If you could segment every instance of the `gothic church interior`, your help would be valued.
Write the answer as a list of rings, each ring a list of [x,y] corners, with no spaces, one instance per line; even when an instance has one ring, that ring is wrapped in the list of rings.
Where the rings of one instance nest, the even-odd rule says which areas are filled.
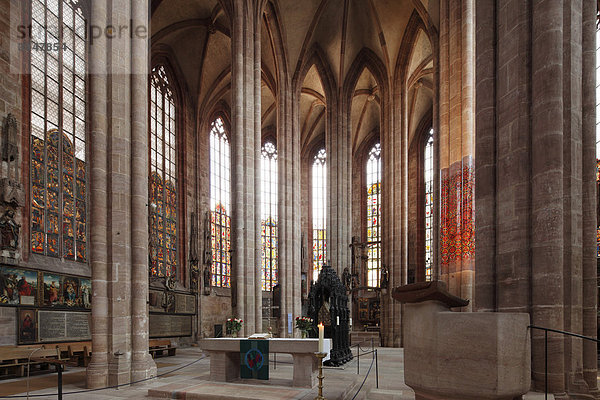
[[[242,318],[241,336],[267,332],[278,338],[301,337],[291,321],[311,313],[311,290],[324,266],[331,266],[345,287],[349,312],[346,318],[352,340],[372,339],[381,347],[403,348],[406,338],[404,305],[392,298],[394,288],[420,282],[443,281],[450,294],[470,301],[454,311],[468,313],[527,313],[531,324],[597,338],[597,259],[600,254],[597,214],[596,31],[598,3],[593,0],[530,2],[455,0],[35,0],[19,2],[0,0],[0,107],[2,163],[0,186],[0,357],[10,347],[89,342],[86,383],[90,389],[125,383],[157,374],[149,346],[162,339],[182,349],[203,339],[231,335],[227,319]],[[599,398],[596,343],[551,333],[549,388],[559,398]],[[543,332],[531,332],[531,390],[543,390],[545,361]]]

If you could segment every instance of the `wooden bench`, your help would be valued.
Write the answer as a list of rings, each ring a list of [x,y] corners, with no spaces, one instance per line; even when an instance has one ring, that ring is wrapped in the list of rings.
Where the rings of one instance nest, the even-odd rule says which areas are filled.
[[[73,342],[51,343],[44,343],[45,348],[57,348],[60,353],[61,359],[74,362],[76,366],[87,366],[91,358],[92,345],[91,341],[87,341],[83,342]],[[16,347],[25,348],[35,347],[42,345],[20,345]]]
[[[0,375],[8,375],[25,376],[27,370],[28,360],[30,356],[36,358],[36,361],[32,361],[28,364],[31,366],[38,366],[42,369],[48,369],[48,364],[41,361],[46,358],[50,360],[61,359],[61,354],[58,348],[54,347],[46,347],[41,345],[39,346],[22,347],[12,346],[0,346]]]
[[[153,358],[164,355],[164,352],[167,351],[167,356],[175,356],[176,352],[176,346],[172,344],[169,339],[150,339],[149,342],[149,351]]]

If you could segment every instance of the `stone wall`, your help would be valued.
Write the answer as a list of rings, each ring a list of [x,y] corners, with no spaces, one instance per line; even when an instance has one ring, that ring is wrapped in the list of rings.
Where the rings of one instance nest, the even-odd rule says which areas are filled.
[[[17,345],[17,332],[16,328],[17,324],[17,309],[12,307],[0,307],[0,345]]]
[[[597,331],[596,233],[595,76],[595,47],[597,3],[593,0],[570,2],[568,8],[559,2],[525,4],[518,1],[495,5],[490,2],[478,3],[476,26],[477,30],[477,109],[476,206],[477,265],[475,306],[482,311],[511,311],[528,312],[534,325],[596,337]],[[548,386],[550,392],[573,398],[598,398],[596,344],[560,335],[548,334]],[[544,332],[535,330],[532,334],[532,375],[536,389],[543,390],[545,382]]]

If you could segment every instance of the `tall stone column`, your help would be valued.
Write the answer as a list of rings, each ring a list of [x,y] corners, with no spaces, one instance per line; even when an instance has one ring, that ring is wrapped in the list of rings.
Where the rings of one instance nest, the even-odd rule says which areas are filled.
[[[233,208],[233,235],[234,251],[233,255],[236,298],[236,315],[244,320],[244,334],[252,334],[262,330],[262,297],[260,267],[261,240],[260,235],[260,171],[261,143],[260,114],[261,107],[260,34],[260,2],[253,0],[234,0],[233,5],[232,46],[232,156],[233,188],[232,192]]]
[[[351,134],[348,110],[351,106],[343,101],[340,87],[337,102],[333,99],[327,99],[326,141],[327,163],[327,257],[334,269],[340,277],[345,267],[350,267],[350,251],[349,246],[351,242],[352,230],[352,212],[351,180],[352,162]]]
[[[583,283],[583,307],[582,312],[583,334],[592,337],[597,336],[597,245],[596,241],[597,217],[597,187],[595,170],[588,167],[596,161],[596,116],[596,94],[595,90],[596,76],[596,27],[597,3],[593,1],[583,1],[582,8],[582,124],[582,147],[583,151],[582,164],[582,209],[583,229],[582,233],[583,243],[582,267]],[[583,376],[591,392],[598,397],[599,393],[597,377],[597,344],[589,341],[583,341]]]
[[[89,84],[92,101],[90,103],[90,206],[97,211],[90,214],[90,261],[92,272],[92,315],[91,330],[93,349],[92,358],[87,370],[86,380],[88,388],[96,388],[108,386],[108,323],[109,319],[107,271],[108,267],[107,252],[107,229],[108,219],[107,190],[107,139],[108,117],[107,76],[106,61],[108,53],[106,36],[101,35],[90,47],[90,56],[89,61],[90,67]],[[96,1],[91,3],[90,24],[96,26],[107,26],[107,6],[105,1]]]
[[[148,70],[149,66],[148,41],[142,37],[133,39],[131,47],[131,118],[132,122],[131,133],[131,252],[132,278],[131,282],[132,304],[132,367],[131,380],[139,380],[156,375],[156,365],[148,351],[149,345],[149,312],[147,303],[148,295],[149,242],[148,211],[146,205],[148,201],[148,95]],[[131,19],[133,26],[149,26],[148,6],[142,2],[132,2]]]
[[[594,56],[596,2],[592,0],[565,2],[559,0],[505,3],[490,0],[477,3],[477,152],[477,266],[475,307],[481,311],[508,311],[529,312],[533,325],[595,336],[596,328],[595,199]],[[580,339],[549,333],[548,374],[549,390],[559,398],[592,398],[589,394],[597,395],[596,345],[582,343]],[[542,390],[545,382],[544,332],[532,330],[533,379],[537,389]]]
[[[440,199],[439,265],[438,278],[447,282],[450,291],[454,294],[467,299],[473,299],[473,290],[475,259],[474,210],[474,186],[475,182],[474,165],[474,121],[473,117],[474,103],[474,32],[473,27],[475,14],[473,0],[443,0],[440,5],[440,76],[439,155],[441,188]]]
[[[93,387],[128,383],[133,379],[152,375],[156,368],[148,353],[147,292],[147,242],[148,220],[139,216],[147,216],[147,117],[147,60],[148,38],[115,30],[104,36],[105,28],[127,26],[133,21],[148,29],[146,8],[124,0],[92,2],[91,26],[103,30],[103,35],[90,41],[91,51],[90,69],[91,77],[91,169],[91,257],[93,286],[92,331],[93,358],[88,368],[87,385]]]

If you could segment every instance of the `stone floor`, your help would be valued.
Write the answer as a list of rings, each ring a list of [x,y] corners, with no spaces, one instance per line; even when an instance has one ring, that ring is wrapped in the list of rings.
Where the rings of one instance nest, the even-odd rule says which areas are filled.
[[[163,357],[156,359],[159,376],[149,381],[119,388],[93,391],[85,391],[85,370],[81,368],[71,368],[63,375],[64,381],[63,394],[65,399],[105,400],[114,399],[204,399],[215,400],[236,399],[279,400],[286,399],[313,400],[317,394],[317,389],[291,388],[292,368],[292,357],[287,354],[271,354],[270,381],[260,381],[225,383],[216,383],[208,381],[209,369],[209,359],[204,357],[200,348],[179,348],[175,357]],[[324,368],[324,397],[330,400],[341,399],[372,400],[414,400],[414,392],[404,384],[403,349],[377,348],[378,368],[374,362],[366,381],[365,377],[372,361],[372,355],[363,355],[359,361],[356,357],[342,368]],[[56,399],[56,373],[30,377],[30,399]],[[0,380],[0,399],[13,398],[26,398],[26,379],[17,379]],[[543,395],[537,394],[524,398],[528,400],[543,399]],[[376,388],[376,370],[379,378],[379,389]]]
[[[185,368],[170,372],[203,357],[201,350],[193,347],[179,349],[175,357],[163,357],[156,359],[158,368],[159,377],[149,381],[119,388],[85,392],[85,372],[83,368],[71,368],[63,374],[64,381],[63,394],[65,399],[105,400],[112,399],[145,399],[168,398],[195,399],[258,399],[262,400],[275,399],[314,399],[318,389],[291,388],[292,368],[292,357],[287,354],[279,354],[275,357],[271,354],[270,381],[254,381],[250,384],[246,383],[214,383],[207,381],[209,372],[209,359],[205,358]],[[372,360],[372,355],[365,355],[360,358],[360,373],[358,373],[358,358],[340,368],[325,368],[324,394],[327,399],[351,399],[357,392],[364,379]],[[411,392],[403,383],[402,349],[378,348],[379,380],[380,388],[388,390]],[[56,373],[34,376],[30,378],[30,394],[32,399],[56,399]],[[0,400],[5,396],[26,396],[26,379],[18,379],[0,380]],[[367,392],[376,385],[375,363],[370,374],[356,399],[365,399]],[[403,397],[402,400],[415,399],[411,397]]]

